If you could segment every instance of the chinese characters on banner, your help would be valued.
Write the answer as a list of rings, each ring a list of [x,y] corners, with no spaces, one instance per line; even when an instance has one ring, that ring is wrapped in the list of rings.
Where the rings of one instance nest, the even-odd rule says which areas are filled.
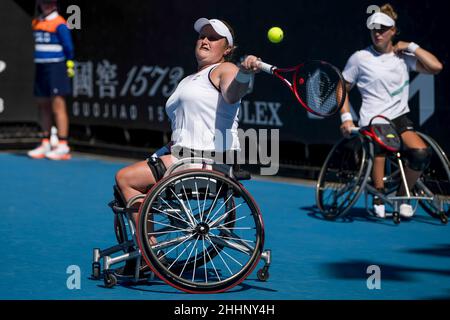
[[[75,61],[75,75],[73,79],[73,87],[72,116],[76,118],[88,118],[107,121],[115,120],[126,121],[137,121],[155,124],[155,123],[167,125],[167,120],[165,115],[164,106],[166,100],[174,91],[184,75],[184,70],[180,67],[143,66],[133,66],[127,71],[125,81],[120,81],[118,65],[106,59],[101,61]]]
[[[185,75],[184,69],[178,66],[174,67],[168,67],[141,65],[135,65],[127,70],[120,70],[119,66],[106,59],[97,62],[87,61],[75,63],[75,75],[73,79],[73,97],[71,114],[74,121],[79,120],[83,123],[89,122],[94,123],[102,123],[110,125],[115,121],[114,125],[125,126],[132,125],[146,128],[150,126],[154,129],[166,131],[170,128],[164,107],[167,99],[175,90],[178,84]],[[240,111],[240,124],[244,127],[250,127],[259,126],[264,127],[281,128],[284,124],[280,114],[282,103],[277,101],[253,101],[243,100]]]

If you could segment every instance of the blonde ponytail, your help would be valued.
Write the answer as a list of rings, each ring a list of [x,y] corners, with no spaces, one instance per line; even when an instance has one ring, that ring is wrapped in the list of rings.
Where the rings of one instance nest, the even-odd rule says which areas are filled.
[[[397,20],[398,16],[398,15],[395,11],[391,4],[387,3],[380,8],[381,12],[387,15],[393,19],[395,21]]]

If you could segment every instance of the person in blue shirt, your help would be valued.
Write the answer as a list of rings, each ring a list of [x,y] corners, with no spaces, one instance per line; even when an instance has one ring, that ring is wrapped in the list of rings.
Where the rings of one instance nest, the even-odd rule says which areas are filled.
[[[38,0],[38,4],[42,14],[31,22],[35,41],[34,59],[36,70],[35,75],[34,92],[40,112],[40,118],[44,137],[38,147],[28,152],[29,157],[36,159],[47,158],[53,160],[67,160],[71,159],[70,150],[67,142],[69,127],[69,121],[64,97],[71,92],[70,78],[74,73],[74,64],[72,60],[74,56],[74,48],[69,28],[64,18],[57,13],[57,0]],[[50,143],[50,131],[53,123],[58,131],[58,144],[52,147]]]

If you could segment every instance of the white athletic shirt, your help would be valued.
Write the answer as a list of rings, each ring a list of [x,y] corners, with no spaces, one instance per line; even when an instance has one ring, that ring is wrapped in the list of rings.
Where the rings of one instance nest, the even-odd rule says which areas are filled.
[[[172,134],[173,148],[180,147],[198,150],[222,152],[226,150],[240,150],[238,135],[237,133],[239,108],[241,101],[239,101],[234,104],[228,104],[224,99],[220,91],[214,87],[209,78],[209,73],[219,64],[215,64],[185,78],[180,82],[175,91],[168,99],[166,105],[166,112],[171,122]]]
[[[349,59],[344,69],[343,74],[344,79],[353,85],[357,85],[362,97],[362,103],[359,114],[360,116],[359,125],[363,126],[367,125],[373,116],[381,114],[390,119],[392,119],[409,112],[408,102],[409,96],[409,71],[416,71],[417,58],[412,55],[405,54],[397,55],[393,52],[385,54],[379,53],[371,46],[355,52]]]

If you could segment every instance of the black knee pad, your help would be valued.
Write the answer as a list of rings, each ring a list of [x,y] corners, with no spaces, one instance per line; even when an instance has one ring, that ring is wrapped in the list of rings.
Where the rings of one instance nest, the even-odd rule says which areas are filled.
[[[158,181],[162,179],[164,175],[167,170],[164,164],[160,158],[157,158],[151,157],[147,159],[147,163],[156,181]]]
[[[408,165],[409,168],[416,171],[421,171],[425,170],[428,166],[430,162],[432,154],[431,147],[426,147],[428,148],[414,149],[407,149],[406,152],[406,158]]]

